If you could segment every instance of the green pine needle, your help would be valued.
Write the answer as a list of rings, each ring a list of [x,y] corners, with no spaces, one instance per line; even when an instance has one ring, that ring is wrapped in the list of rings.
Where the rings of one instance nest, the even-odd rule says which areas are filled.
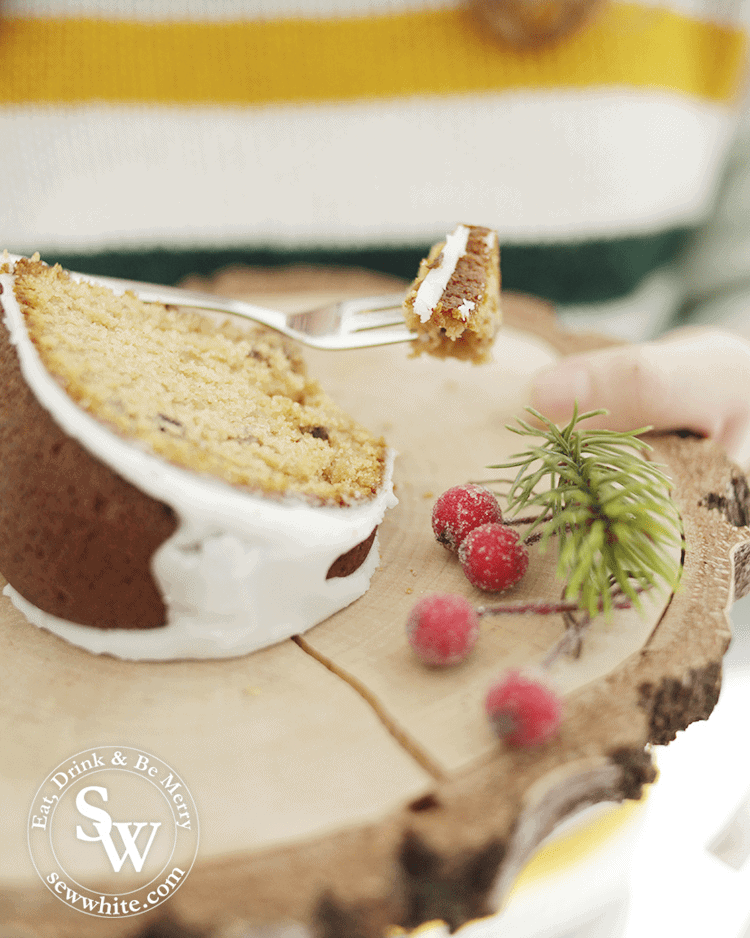
[[[682,541],[681,519],[670,495],[671,481],[660,467],[643,459],[642,453],[652,448],[638,437],[650,428],[626,432],[578,429],[578,423],[608,411],[597,410],[578,415],[577,405],[569,423],[561,429],[533,408],[526,409],[544,425],[540,430],[522,420],[507,428],[522,436],[540,438],[540,443],[514,456],[508,462],[488,467],[495,469],[519,468],[506,497],[511,515],[533,507],[539,511],[526,536],[539,529],[541,549],[555,536],[558,546],[557,576],[565,582],[565,600],[574,601],[589,615],[612,613],[614,588],[639,607],[639,593],[656,586],[675,589],[680,577],[680,564],[674,550]]]

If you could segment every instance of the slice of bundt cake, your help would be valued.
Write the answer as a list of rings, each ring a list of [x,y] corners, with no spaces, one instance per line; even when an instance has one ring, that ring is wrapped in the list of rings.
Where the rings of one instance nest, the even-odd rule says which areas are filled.
[[[3,316],[0,331],[0,564],[12,597],[29,618],[88,648],[133,657],[208,656],[243,653],[304,630],[353,600],[365,590],[378,557],[372,533],[393,501],[387,447],[335,404],[307,374],[296,348],[265,329],[218,321],[213,317],[141,301],[77,279],[36,259],[0,262]]]

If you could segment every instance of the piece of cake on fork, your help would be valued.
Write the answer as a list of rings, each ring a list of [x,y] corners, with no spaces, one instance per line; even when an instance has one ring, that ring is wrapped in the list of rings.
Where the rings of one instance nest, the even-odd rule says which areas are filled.
[[[441,242],[435,244],[420,265],[418,273],[404,301],[404,313],[407,326],[418,334],[413,347],[416,355],[424,352],[441,357],[453,357],[478,363],[489,361],[492,344],[501,321],[499,251],[497,233],[490,228],[461,224]]]

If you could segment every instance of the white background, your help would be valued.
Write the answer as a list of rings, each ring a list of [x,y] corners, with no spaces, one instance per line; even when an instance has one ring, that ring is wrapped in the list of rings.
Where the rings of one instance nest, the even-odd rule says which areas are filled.
[[[725,663],[724,681],[720,701],[709,721],[694,724],[667,747],[658,749],[657,761],[662,776],[651,791],[644,831],[636,849],[630,916],[624,938],[750,938],[750,597],[744,598],[732,607],[733,641]],[[734,817],[733,856],[748,858],[738,869],[718,858],[710,849],[720,832]]]

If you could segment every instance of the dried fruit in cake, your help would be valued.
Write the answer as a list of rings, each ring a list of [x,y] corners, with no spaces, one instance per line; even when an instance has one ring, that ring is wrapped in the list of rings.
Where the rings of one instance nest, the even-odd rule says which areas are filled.
[[[407,326],[418,334],[412,346],[416,355],[424,352],[441,357],[453,357],[479,363],[488,361],[495,336],[501,321],[499,251],[497,233],[491,229],[479,226],[461,224],[441,242],[433,246],[427,258],[422,260],[418,274],[407,294],[404,304],[404,315]]]

